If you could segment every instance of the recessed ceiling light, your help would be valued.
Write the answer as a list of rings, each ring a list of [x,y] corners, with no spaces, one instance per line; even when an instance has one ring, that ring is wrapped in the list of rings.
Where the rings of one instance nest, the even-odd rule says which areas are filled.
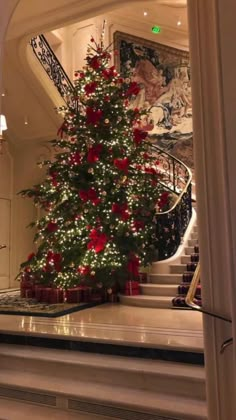
[[[177,26],[181,26],[182,24],[181,20],[179,19],[177,22]]]
[[[143,14],[145,15],[143,16],[145,16],[149,15],[148,14],[147,10],[146,12],[145,10]]]

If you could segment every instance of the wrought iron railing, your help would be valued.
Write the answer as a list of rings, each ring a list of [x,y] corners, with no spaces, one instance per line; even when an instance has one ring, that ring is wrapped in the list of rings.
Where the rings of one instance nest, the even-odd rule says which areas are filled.
[[[171,204],[167,210],[162,212],[158,211],[156,218],[156,243],[155,245],[158,252],[158,260],[164,260],[175,254],[181,242],[192,215],[192,208],[191,185],[192,175],[190,169],[182,162],[173,156],[158,147],[154,145],[150,145],[150,152],[156,156],[158,163],[158,170],[161,175],[161,182],[164,188],[168,190],[170,193],[172,205]]]
[[[169,191],[172,198],[172,205],[165,211],[161,212],[157,212],[156,221],[156,241],[155,245],[158,253],[158,260],[163,260],[173,255],[179,247],[182,238],[190,220],[192,214],[191,183],[192,176],[190,171],[185,164],[160,148],[154,145],[149,144],[150,152],[157,157],[158,165],[157,169],[161,176],[161,181],[164,189]],[[39,35],[31,39],[30,43],[35,55],[56,87],[68,107],[75,109],[77,102],[74,98],[74,86],[64,70],[61,64],[43,35]]]
[[[44,35],[41,34],[32,38],[30,44],[32,48],[35,55],[45,70],[49,77],[53,82],[59,93],[65,101],[66,105],[72,108],[75,108],[75,102],[73,98],[74,87],[70,79],[63,68],[60,62],[57,58],[47,41]]]

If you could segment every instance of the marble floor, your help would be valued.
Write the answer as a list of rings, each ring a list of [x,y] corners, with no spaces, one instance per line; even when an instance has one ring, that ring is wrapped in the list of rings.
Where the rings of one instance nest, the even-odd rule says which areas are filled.
[[[0,334],[28,334],[32,336],[83,341],[101,343],[106,343],[127,346],[138,346],[138,347],[171,349],[187,351],[203,352],[203,342],[202,319],[202,314],[192,310],[162,309],[135,307],[118,304],[104,304],[98,306],[56,318],[47,318],[23,316],[11,315],[0,315]]]

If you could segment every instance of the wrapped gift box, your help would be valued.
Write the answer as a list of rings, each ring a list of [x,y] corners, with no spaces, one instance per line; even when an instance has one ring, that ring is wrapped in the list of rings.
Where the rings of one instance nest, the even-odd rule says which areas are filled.
[[[64,290],[60,288],[51,288],[51,290],[49,294],[49,303],[52,304],[63,303],[64,301]]]
[[[128,281],[125,283],[125,287],[124,294],[127,295],[139,295],[140,293],[140,286],[138,281]]]
[[[66,290],[66,297],[67,303],[79,303],[83,301],[83,290],[81,286],[77,286],[79,287],[70,288]]]

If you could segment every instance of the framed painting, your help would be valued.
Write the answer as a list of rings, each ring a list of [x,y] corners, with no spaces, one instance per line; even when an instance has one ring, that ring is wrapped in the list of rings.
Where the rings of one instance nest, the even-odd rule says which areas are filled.
[[[147,123],[149,126],[149,135],[150,141],[173,155],[185,163],[188,167],[193,168],[193,143],[192,120],[192,104],[190,80],[190,76],[189,53],[188,52],[169,47],[121,32],[114,33],[114,44],[118,54],[115,58],[115,64],[121,74],[127,69],[130,71],[132,79],[138,82],[141,86],[141,90],[131,106],[148,109],[150,117]]]

